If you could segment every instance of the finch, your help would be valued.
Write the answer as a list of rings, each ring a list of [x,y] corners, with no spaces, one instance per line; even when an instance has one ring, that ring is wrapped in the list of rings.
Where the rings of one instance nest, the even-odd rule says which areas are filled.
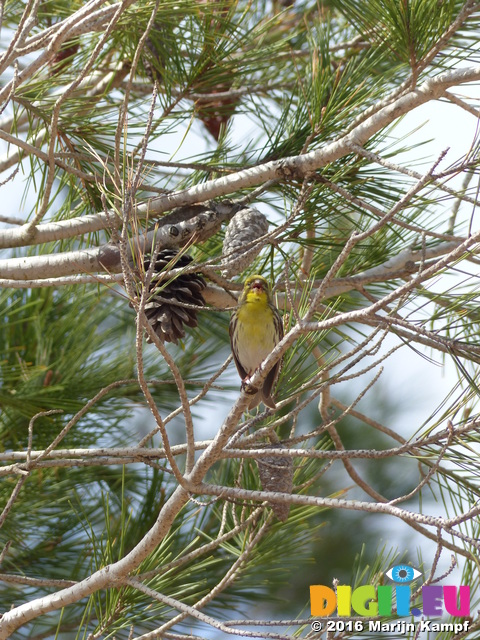
[[[253,275],[246,279],[237,309],[233,313],[230,321],[229,330],[233,356],[239,374],[242,379],[242,386],[249,394],[253,395],[248,408],[252,409],[256,407],[263,401],[264,405],[273,409],[277,408],[271,394],[281,366],[280,359],[268,372],[261,389],[247,387],[248,380],[283,337],[283,325],[278,309],[274,306],[268,281],[260,275]]]

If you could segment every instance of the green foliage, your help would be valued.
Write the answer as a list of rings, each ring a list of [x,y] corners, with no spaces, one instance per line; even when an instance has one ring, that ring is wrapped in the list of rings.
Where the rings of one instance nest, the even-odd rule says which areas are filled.
[[[30,221],[45,207],[43,225],[110,211],[104,229],[38,244],[33,230],[29,248],[14,247],[7,257],[46,257],[120,241],[115,224],[129,203],[144,205],[152,196],[185,190],[221,176],[227,187],[232,173],[322,149],[346,136],[419,83],[478,56],[478,11],[458,21],[467,4],[459,0],[345,0],[281,2],[139,0],[125,8],[99,51],[108,23],[89,24],[63,43],[52,65],[43,64],[24,80],[21,71],[46,49],[34,41],[86,3],[52,0],[38,3],[33,27],[21,44],[18,70],[7,64],[6,82],[19,73],[2,116],[12,118],[7,133],[38,148],[38,154],[22,151],[13,184]],[[423,171],[424,138],[420,128],[401,136],[392,124],[309,175],[276,169],[275,177],[254,200],[269,218],[271,238],[238,280],[258,271],[269,275],[280,295],[288,288],[283,315],[286,333],[308,311],[317,287],[333,285],[308,320],[323,324],[320,330],[299,333],[284,358],[275,400],[288,402],[274,413],[246,415],[224,448],[276,443],[325,455],[341,449],[377,452],[405,444],[402,454],[356,458],[345,464],[319,457],[293,459],[295,495],[377,503],[401,499],[400,508],[423,515],[434,508],[450,517],[464,514],[480,500],[477,428],[450,439],[444,430],[468,428],[478,411],[478,292],[475,254],[438,269],[439,282],[427,280],[371,311],[370,307],[445,254],[427,254],[452,239],[461,241],[469,235],[476,218],[455,206],[477,207],[479,145],[477,134],[464,158],[436,169],[416,192],[407,196]],[[142,345],[143,364],[136,351],[135,315],[123,289],[91,285],[8,289],[6,282],[0,296],[0,455],[5,465],[42,454],[55,441],[56,458],[44,457],[24,475],[19,467],[0,468],[0,545],[3,572],[36,580],[0,581],[1,611],[61,589],[57,580],[80,581],[120,560],[143,543],[179,487],[156,428],[164,428],[172,445],[183,445],[190,418],[181,405],[174,373],[181,375],[190,401],[218,371],[229,350],[228,312],[208,309],[198,312],[199,323],[178,347],[168,345],[172,368],[153,345]],[[131,574],[160,595],[157,600],[125,579],[17,630],[18,638],[130,638],[152,631],[181,614],[167,597],[220,619],[251,612],[255,603],[293,617],[308,606],[309,583],[379,584],[386,570],[405,555],[395,542],[380,546],[368,510],[294,504],[286,523],[276,522],[269,505],[243,497],[195,495],[186,483],[189,498],[162,539]],[[413,349],[430,348],[429,357],[456,362],[459,382],[422,425],[407,425],[408,433],[396,434],[391,423],[406,408],[388,388],[376,383],[383,362],[403,341]],[[222,413],[240,385],[231,367],[191,408],[197,460],[222,425]],[[227,489],[262,491],[255,459],[219,457],[204,481]],[[463,539],[444,532],[442,542],[457,553],[476,602],[479,596],[478,560],[466,540],[479,538],[475,515],[462,524]],[[219,266],[224,229],[187,249],[220,289],[224,284],[211,273]],[[2,15],[4,33],[13,33],[28,3],[6,0]],[[159,220],[151,210],[148,219],[131,218],[125,228],[130,242]],[[416,252],[414,270],[388,275],[389,264],[405,251]],[[172,626],[171,633],[208,633],[189,616]],[[225,195],[241,199],[257,184],[252,181]],[[439,533],[414,525],[435,549]],[[460,188],[450,177],[463,173],[474,179]],[[153,400],[163,422],[154,423],[147,409]],[[149,128],[146,161],[141,165],[142,137]],[[337,323],[339,314],[363,310],[363,315]],[[404,200],[392,219],[375,230],[374,226]],[[346,256],[343,250],[355,234],[364,234]],[[45,161],[54,129],[54,164]],[[159,448],[158,458],[149,457],[139,445]],[[337,403],[317,408],[327,398],[326,383]],[[407,448],[404,439],[433,438]],[[141,366],[152,398],[138,381]],[[183,452],[175,457],[182,473],[186,463]],[[136,170],[141,179],[132,194]],[[142,52],[138,48],[151,24]]]
[[[393,58],[414,67],[436,46],[439,40],[451,24],[464,3],[457,0],[400,0],[373,1],[365,3],[360,0],[338,0],[333,4],[340,9],[365,37],[372,39],[376,46],[382,48],[392,54]]]

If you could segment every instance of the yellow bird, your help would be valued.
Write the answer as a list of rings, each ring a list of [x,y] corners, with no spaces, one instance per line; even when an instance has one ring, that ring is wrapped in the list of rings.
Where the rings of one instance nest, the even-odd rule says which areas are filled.
[[[262,402],[268,407],[275,409],[276,407],[271,395],[281,364],[280,360],[272,367],[264,381],[262,389],[248,388],[248,380],[283,337],[283,325],[278,309],[274,306],[268,281],[260,275],[253,275],[246,279],[243,291],[239,299],[239,305],[232,315],[229,328],[232,352],[237,369],[242,380],[242,388],[246,388],[248,393],[253,395],[248,408],[252,409]]]

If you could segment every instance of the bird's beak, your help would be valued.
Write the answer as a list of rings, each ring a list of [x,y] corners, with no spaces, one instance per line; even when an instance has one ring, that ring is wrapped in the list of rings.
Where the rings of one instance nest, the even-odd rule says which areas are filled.
[[[256,280],[252,283],[251,290],[254,291],[264,292],[264,287],[262,281],[258,280]]]

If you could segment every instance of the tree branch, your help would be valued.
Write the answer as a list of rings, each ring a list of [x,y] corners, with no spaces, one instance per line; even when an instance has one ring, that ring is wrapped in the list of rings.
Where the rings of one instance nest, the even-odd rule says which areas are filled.
[[[295,156],[273,161],[226,176],[208,181],[178,192],[157,197],[137,206],[136,213],[139,218],[160,214],[177,207],[200,203],[216,198],[224,197],[240,190],[256,186],[268,180],[288,180],[305,176],[351,153],[355,146],[362,146],[373,136],[403,115],[428,102],[444,96],[448,89],[455,86],[480,80],[480,65],[473,67],[449,71],[427,80],[423,84],[400,97],[371,116],[346,135],[318,150]],[[105,214],[99,213],[88,216],[87,222],[82,218],[55,223],[55,235],[49,223],[38,226],[36,234],[32,242],[39,243],[76,236],[80,233],[91,233],[108,228],[108,220]],[[22,229],[11,229],[7,235],[3,232],[0,236],[0,248],[23,246],[24,240]]]

